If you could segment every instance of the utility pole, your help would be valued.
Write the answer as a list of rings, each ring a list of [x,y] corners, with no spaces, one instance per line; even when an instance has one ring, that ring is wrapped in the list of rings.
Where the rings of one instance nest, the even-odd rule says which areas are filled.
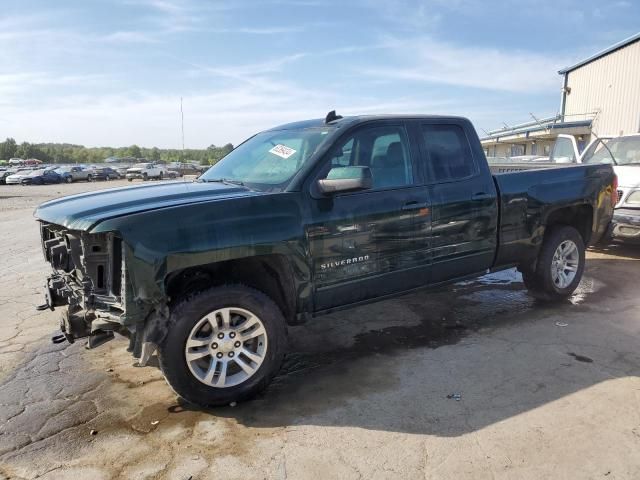
[[[181,163],[184,162],[184,124],[183,103],[183,99],[181,96],[180,103],[181,123],[182,143]]]

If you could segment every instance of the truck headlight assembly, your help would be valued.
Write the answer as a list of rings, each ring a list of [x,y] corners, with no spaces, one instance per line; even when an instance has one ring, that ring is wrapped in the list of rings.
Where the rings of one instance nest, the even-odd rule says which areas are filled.
[[[632,192],[631,193],[627,198],[625,202],[625,203],[630,204],[640,204],[640,190],[636,190]]]

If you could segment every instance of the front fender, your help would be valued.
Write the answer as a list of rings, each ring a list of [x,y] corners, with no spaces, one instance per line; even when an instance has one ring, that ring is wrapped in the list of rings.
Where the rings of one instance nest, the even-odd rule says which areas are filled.
[[[308,259],[300,206],[299,193],[293,192],[191,204],[159,209],[107,220],[98,224],[91,232],[115,231],[123,239],[127,281],[130,286],[131,296],[128,301],[154,308],[167,303],[165,281],[168,275],[192,267],[260,255],[276,254],[285,256],[292,262],[297,291],[310,288],[311,270]]]

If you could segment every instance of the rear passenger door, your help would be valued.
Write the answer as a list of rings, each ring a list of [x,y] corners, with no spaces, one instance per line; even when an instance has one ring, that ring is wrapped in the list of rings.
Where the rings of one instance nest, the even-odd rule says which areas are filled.
[[[431,242],[432,282],[436,283],[482,271],[492,266],[496,250],[498,214],[497,195],[493,179],[483,158],[477,158],[480,154],[472,150],[469,138],[478,139],[470,124],[434,120],[420,122],[419,128],[421,137],[423,166],[431,203]]]

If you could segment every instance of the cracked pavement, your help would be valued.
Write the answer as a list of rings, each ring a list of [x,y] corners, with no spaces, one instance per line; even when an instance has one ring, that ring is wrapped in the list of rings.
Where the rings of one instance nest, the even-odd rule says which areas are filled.
[[[42,301],[42,283],[48,269],[41,256],[37,224],[32,217],[33,207],[44,199],[112,185],[79,184],[41,187],[0,186],[0,446],[0,479],[90,479],[350,478],[475,478],[640,478],[640,298],[635,281],[640,280],[640,248],[616,246],[589,252],[585,279],[571,301],[555,306],[539,305],[526,294],[519,275],[513,270],[428,293],[423,292],[319,318],[305,326],[290,328],[290,353],[273,385],[256,400],[215,410],[197,410],[178,401],[155,366],[135,368],[122,338],[88,352],[81,343],[54,345],[48,339],[57,326],[58,312],[36,312],[34,307]]]

